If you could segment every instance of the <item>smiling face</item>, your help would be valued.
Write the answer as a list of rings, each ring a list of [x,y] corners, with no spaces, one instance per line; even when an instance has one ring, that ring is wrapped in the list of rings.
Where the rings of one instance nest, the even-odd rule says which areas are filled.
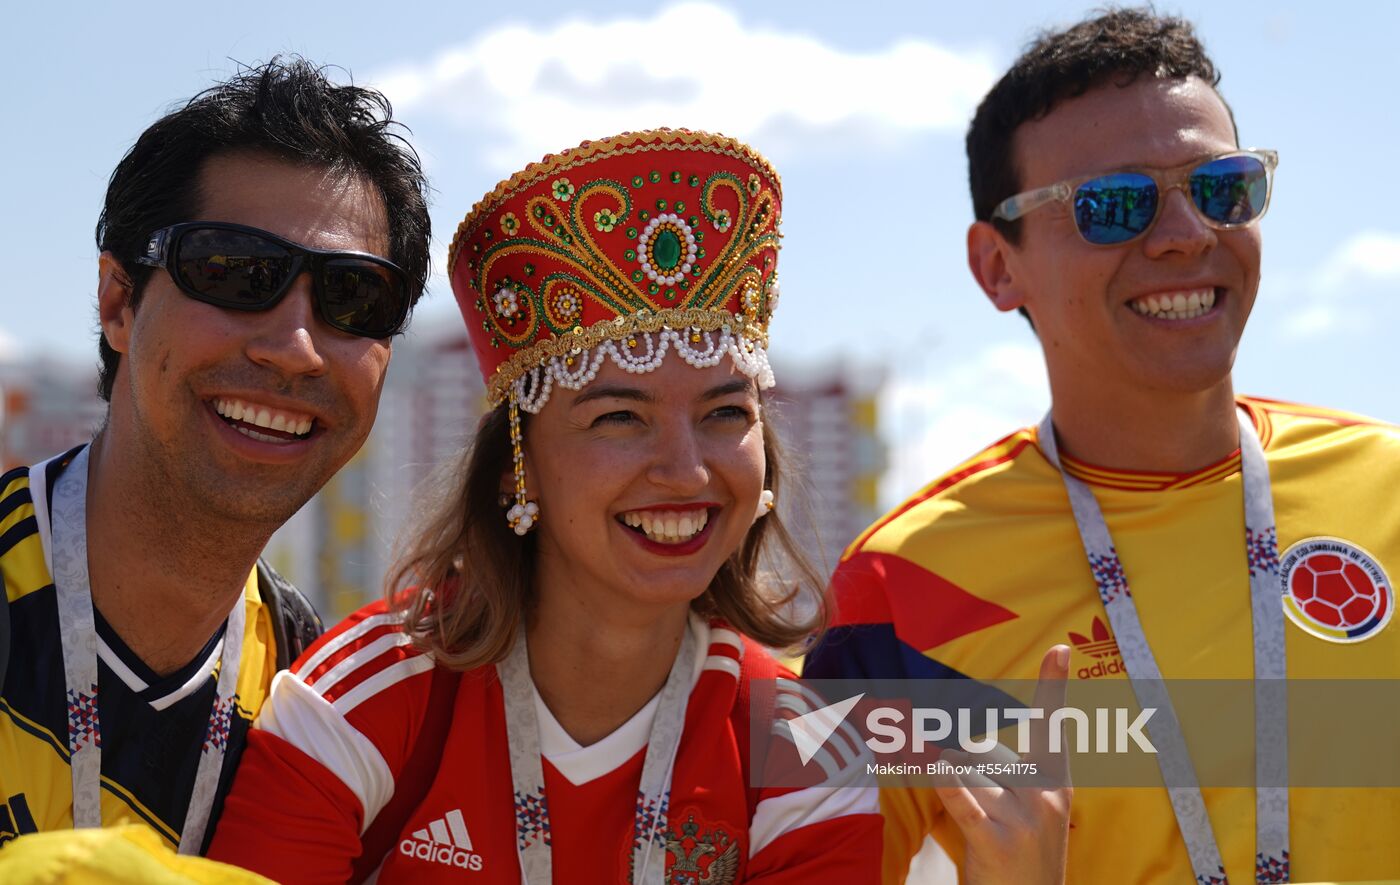
[[[274,308],[259,312],[234,311],[196,301],[181,292],[164,269],[154,271],[134,312],[125,296],[116,262],[104,255],[99,307],[104,335],[121,356],[103,443],[126,464],[191,509],[225,518],[279,524],[289,518],[358,450],[371,428],[390,355],[390,342],[353,336],[329,327],[314,307],[310,276],[304,272]],[[212,157],[201,170],[199,219],[255,226],[309,247],[387,253],[388,225],[382,199],[366,180],[257,155],[237,154]]]
[[[538,580],[542,600],[559,591],[603,605],[683,606],[703,594],[726,559],[736,552],[753,523],[764,481],[765,459],[759,404],[753,383],[725,360],[716,366],[697,370],[673,355],[652,372],[632,375],[605,359],[595,379],[580,391],[557,390],[525,430],[527,484],[539,503]]]
[[[1213,229],[1203,221],[1181,189],[1167,190],[1154,226],[1141,238],[1116,246],[1093,246],[1081,239],[1067,204],[1054,204],[1025,216],[1019,245],[1011,245],[984,224],[974,225],[969,241],[974,272],[1000,309],[1027,307],[1044,351],[1056,398],[1116,389],[1128,394],[1201,392],[1229,382],[1229,372],[1259,284],[1261,245],[1259,225],[1227,231]],[[1046,116],[1017,129],[1014,153],[1022,187],[1027,190],[1071,178],[1130,168],[1166,169],[1200,161],[1237,148],[1232,120],[1220,96],[1201,79],[1142,78],[1127,86],[1105,85],[1059,104]],[[977,243],[998,240],[1002,266],[978,272]]]

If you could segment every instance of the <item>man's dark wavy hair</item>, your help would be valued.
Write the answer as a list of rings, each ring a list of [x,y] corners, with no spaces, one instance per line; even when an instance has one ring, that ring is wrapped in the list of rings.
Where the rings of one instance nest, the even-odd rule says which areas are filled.
[[[1109,8],[1064,30],[1042,32],[1028,47],[980,103],[966,137],[970,187],[976,220],[991,221],[994,209],[1002,200],[1024,189],[1014,162],[1014,134],[1023,123],[1045,117],[1062,101],[1082,95],[1092,89],[1110,83],[1123,88],[1141,77],[1182,79],[1194,76],[1217,88],[1220,76],[1188,20],[1159,15],[1150,7]],[[1012,244],[1019,242],[1020,222],[992,221]]]
[[[172,224],[194,220],[200,209],[199,175],[211,157],[240,152],[259,153],[294,163],[360,176],[373,183],[384,202],[389,228],[389,258],[407,271],[415,304],[422,293],[429,272],[430,221],[427,208],[427,187],[418,155],[399,132],[407,130],[392,119],[390,101],[373,89],[331,83],[326,70],[298,56],[287,56],[242,69],[234,78],[205,90],[149,127],[124,156],[112,174],[96,229],[97,248],[112,253],[132,282],[131,303],[134,310],[154,269],[137,263],[152,232]],[[109,402],[120,356],[99,332],[99,395]]]

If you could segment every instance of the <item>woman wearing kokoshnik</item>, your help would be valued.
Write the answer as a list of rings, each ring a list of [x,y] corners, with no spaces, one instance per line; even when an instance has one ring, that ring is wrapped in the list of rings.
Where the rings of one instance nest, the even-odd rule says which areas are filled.
[[[390,600],[366,607],[330,632],[275,682],[225,807],[210,855],[288,882],[379,880],[506,882],[866,882],[878,879],[882,822],[863,744],[829,741],[819,785],[803,788],[750,788],[750,688],[770,685],[775,719],[795,717],[819,706],[763,648],[791,647],[814,634],[825,614],[820,585],[772,511],[781,476],[779,449],[763,416],[761,392],[774,384],[765,349],[777,292],[781,183],[771,166],[751,148],[729,138],[684,130],[656,130],[589,142],[529,166],[486,194],[461,223],[449,253],[449,272],[493,405],[458,464],[439,483],[390,581]],[[758,561],[774,545],[786,555],[787,583],[761,576]],[[797,596],[810,591],[816,616],[794,620]],[[791,738],[785,723],[764,722],[773,733]]]

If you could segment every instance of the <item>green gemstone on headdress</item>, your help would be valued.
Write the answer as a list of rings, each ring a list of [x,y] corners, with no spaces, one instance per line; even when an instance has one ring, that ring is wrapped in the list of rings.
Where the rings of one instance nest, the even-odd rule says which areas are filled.
[[[667,207],[667,201],[663,199],[658,199],[656,203],[656,208],[660,211],[665,211]]]
[[[631,275],[634,282],[640,283],[644,278],[644,273],[640,270],[636,270]]]
[[[633,177],[632,182],[633,187],[639,187],[643,186],[645,182],[643,177],[639,175]]]
[[[698,244],[704,241],[704,231],[698,230],[694,232],[695,239]]]
[[[660,182],[661,178],[660,172],[656,171],[652,171],[649,176],[651,182],[656,183]]]
[[[691,175],[688,180],[688,184],[692,187],[699,186],[700,182],[700,178],[696,175]]]
[[[638,236],[638,232],[636,227],[630,227],[626,229],[625,235],[630,239],[634,239]]]
[[[624,256],[625,260],[629,261],[633,261],[637,259],[637,254],[635,250],[629,249],[624,252]]]
[[[672,171],[670,174],[670,180],[674,183],[679,183],[682,177],[680,171]]]
[[[685,205],[683,201],[676,201],[674,204],[674,211],[678,213],[685,211]]]
[[[656,283],[651,283],[648,288],[649,293],[654,295],[659,293],[660,289],[659,285]]]
[[[682,247],[680,239],[673,228],[667,227],[659,231],[655,238],[652,251],[654,264],[663,271],[670,271],[679,265],[682,253]]]

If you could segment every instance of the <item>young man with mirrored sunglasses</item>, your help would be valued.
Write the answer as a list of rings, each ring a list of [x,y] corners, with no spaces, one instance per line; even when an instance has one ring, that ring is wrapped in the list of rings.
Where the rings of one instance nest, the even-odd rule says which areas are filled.
[[[967,138],[976,221],[967,234],[970,269],[995,308],[1026,314],[1044,351],[1054,405],[1040,426],[1019,430],[946,473],[870,528],[848,548],[833,579],[838,625],[809,659],[804,675],[973,680],[1030,679],[1047,643],[1072,643],[1070,703],[1105,688],[1154,714],[1146,729],[1156,749],[1130,777],[1106,775],[1105,756],[1076,755],[1065,880],[1072,882],[1273,882],[1400,877],[1392,833],[1400,822],[1400,789],[1361,789],[1362,780],[1317,775],[1316,763],[1341,756],[1393,757],[1394,732],[1350,729],[1296,689],[1318,678],[1344,697],[1363,679],[1400,677],[1400,630],[1393,625],[1393,576],[1400,567],[1400,513],[1390,500],[1400,481],[1400,434],[1395,427],[1329,410],[1235,395],[1230,373],[1259,284],[1262,231],[1277,153],[1241,147],[1213,65],[1187,22],[1127,8],[1039,38],[982,101]],[[886,881],[899,882],[928,833],[959,858],[959,830],[933,790],[886,789]],[[1355,696],[1333,711],[1342,718],[1377,701]],[[1197,679],[1235,703],[1206,703]]]
[[[92,442],[0,478],[0,563],[10,630],[0,636],[5,671],[0,703],[0,844],[32,832],[141,823],[184,854],[199,853],[207,841],[250,725],[275,675],[320,633],[320,622],[305,600],[258,557],[270,537],[360,448],[373,424],[392,344],[425,286],[430,228],[421,168],[380,93],[332,81],[304,59],[288,58],[244,70],[151,125],[122,160],[111,178],[98,228],[99,393],[110,407]]]

